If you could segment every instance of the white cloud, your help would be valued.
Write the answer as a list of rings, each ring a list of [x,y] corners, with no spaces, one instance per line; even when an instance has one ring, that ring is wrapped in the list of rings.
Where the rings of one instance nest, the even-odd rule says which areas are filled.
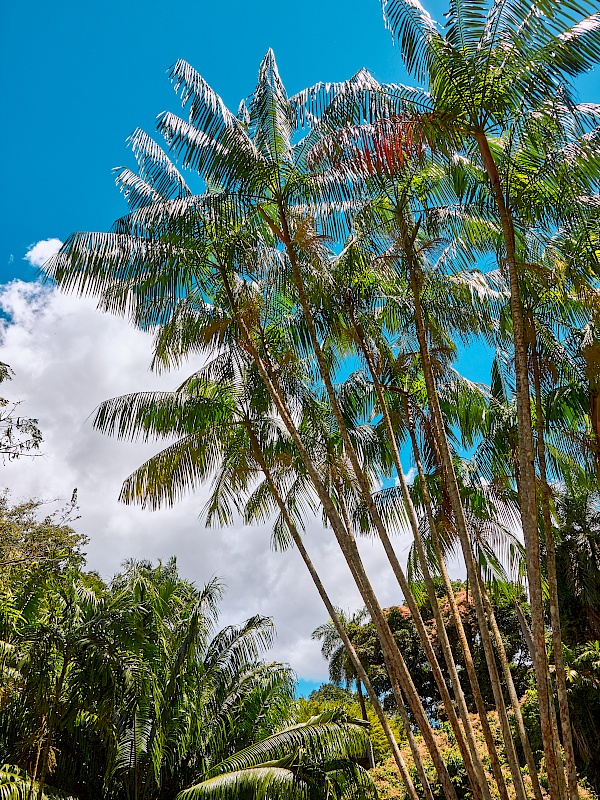
[[[416,467],[413,466],[409,468],[408,473],[403,473],[405,481],[407,485],[411,485],[413,483],[418,471]],[[400,481],[397,476],[395,480],[395,485],[398,486],[400,485]]]
[[[58,252],[63,243],[58,238],[48,238],[50,239],[40,241],[31,245],[27,251],[24,258],[34,267],[41,267],[50,257]]]
[[[157,376],[149,371],[151,337],[130,327],[124,320],[98,312],[93,301],[62,295],[54,287],[16,281],[0,288],[0,309],[9,317],[1,323],[1,359],[12,366],[16,375],[10,386],[10,397],[21,399],[20,414],[38,418],[44,436],[43,457],[0,465],[2,484],[9,487],[14,498],[68,498],[77,486],[81,517],[76,528],[89,536],[88,565],[109,579],[125,558],[166,559],[176,554],[182,574],[200,584],[218,574],[229,587],[222,606],[222,624],[237,623],[255,613],[273,616],[278,634],[271,657],[289,662],[304,679],[327,679],[327,667],[320,655],[320,644],[311,640],[311,631],[328,617],[296,550],[276,554],[269,549],[270,525],[247,527],[239,522],[230,528],[206,530],[197,519],[208,492],[205,488],[171,508],[152,513],[116,502],[123,478],[159,448],[153,444],[127,443],[108,438],[93,430],[89,417],[100,401],[131,391],[174,388],[184,375],[194,371],[193,362],[183,372]],[[354,610],[362,604],[330,531],[324,531],[315,520],[306,532],[306,545],[336,605]],[[365,539],[359,545],[383,606],[398,602],[401,596],[379,544]],[[402,561],[406,558],[408,543],[403,537],[397,545]]]
[[[405,481],[408,485],[412,484],[417,474],[417,468],[413,466],[409,470],[404,476]]]

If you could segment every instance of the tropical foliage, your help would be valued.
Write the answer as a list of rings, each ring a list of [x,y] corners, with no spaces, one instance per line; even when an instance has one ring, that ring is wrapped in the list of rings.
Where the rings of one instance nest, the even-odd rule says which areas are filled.
[[[0,794],[3,798],[88,797],[172,798],[185,789],[185,796],[230,796],[234,786],[256,790],[268,784],[275,797],[282,786],[289,796],[347,796],[348,784],[357,787],[351,797],[372,797],[374,787],[360,763],[367,751],[368,728],[338,709],[296,723],[294,701],[295,677],[287,666],[264,661],[262,655],[272,642],[273,628],[270,619],[256,616],[239,625],[218,629],[217,620],[222,587],[216,580],[199,590],[179,575],[175,560],[155,566],[146,562],[128,562],[108,585],[83,569],[82,540],[66,525],[39,522],[36,539],[50,546],[61,540],[61,558],[29,565],[29,570],[11,574],[2,588],[0,730]],[[32,506],[12,508],[7,502],[2,513],[13,538],[16,528],[31,539]]]
[[[117,179],[130,207],[109,233],[74,233],[45,269],[63,290],[95,296],[101,307],[154,334],[154,368],[166,370],[195,356],[202,366],[173,392],[134,394],[104,402],[95,417],[96,428],[114,436],[163,440],[166,446],[124,481],[122,500],[156,508],[207,482],[211,490],[204,516],[208,524],[228,524],[238,513],[248,522],[272,517],[275,547],[297,546],[329,614],[343,661],[341,674],[363,686],[384,729],[408,796],[496,798],[577,800],[578,768],[592,771],[587,735],[577,726],[571,678],[583,653],[563,652],[564,585],[584,608],[588,634],[597,625],[594,538],[600,441],[599,243],[598,218],[600,109],[574,100],[573,79],[600,61],[600,17],[591,3],[453,0],[441,27],[416,0],[385,0],[384,16],[409,73],[420,86],[381,85],[364,69],[343,83],[321,83],[289,97],[270,50],[261,63],[255,92],[233,113],[193,67],[179,60],[170,72],[185,115],[163,112],[157,124],[163,147],[139,129],[130,139],[138,170],[121,169]],[[363,600],[381,656],[381,669],[403,726],[416,771],[412,776],[381,706],[381,685],[372,680],[303,544],[302,529],[316,516],[336,542]],[[181,773],[179,744],[198,735],[184,716],[162,728],[181,699],[166,670],[167,695],[141,714],[132,747],[135,791],[161,791]],[[411,667],[412,651],[400,647],[371,576],[367,575],[355,538],[373,535],[383,547],[410,617],[411,642],[432,685],[424,691]],[[510,667],[514,653],[494,598],[502,593],[515,611],[530,658],[544,760],[534,751],[520,699],[524,679]],[[90,669],[91,652],[78,646],[82,620],[97,614],[88,590],[72,583],[56,607],[71,614],[64,635],[73,671]],[[456,371],[459,345],[494,348],[489,387],[472,383]],[[42,783],[54,739],[68,722],[59,679],[51,709],[37,699],[39,724],[60,726],[41,736]],[[435,697],[453,739],[465,783],[458,787],[428,708]],[[249,772],[265,766],[247,761],[194,792],[246,791]],[[450,556],[461,557],[468,583],[473,620],[464,620],[447,570]],[[267,796],[278,781],[305,780],[302,758],[256,774]],[[179,618],[170,625],[161,664],[180,664],[174,654],[192,635]],[[390,537],[407,530],[415,541],[407,570]],[[570,537],[578,553],[570,568],[560,548]],[[592,521],[590,536],[570,524],[580,514]],[[319,791],[337,785],[324,766]],[[433,786],[415,732],[436,775]],[[406,478],[409,461],[417,473],[412,488]],[[133,703],[126,741],[139,710]]]

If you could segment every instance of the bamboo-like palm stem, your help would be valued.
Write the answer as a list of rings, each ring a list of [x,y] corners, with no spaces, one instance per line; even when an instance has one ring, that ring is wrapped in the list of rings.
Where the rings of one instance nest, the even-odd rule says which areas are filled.
[[[474,603],[491,684],[502,732],[508,762],[518,800],[526,800],[525,791],[507,715],[483,602],[477,578],[477,570],[457,480],[447,440],[427,339],[426,328],[420,301],[420,287],[414,258],[412,237],[408,233],[403,215],[399,213],[398,218],[409,275],[414,307],[416,329],[434,432],[436,436],[447,486],[468,576],[471,584]]]
[[[406,707],[401,695],[400,687],[394,688],[392,683],[395,695],[400,697],[401,702],[397,704],[398,710],[407,736],[407,740],[417,769],[422,786],[427,787],[425,791],[428,798],[432,794],[415,738],[412,731],[412,727]],[[334,475],[334,481],[337,485],[338,489],[338,500],[340,507],[340,512],[348,533],[354,539],[353,530],[346,505],[344,501],[342,489],[339,478],[337,474],[334,466],[331,467]]]
[[[339,616],[321,580],[305,547],[301,536],[289,512],[265,459],[250,419],[246,418],[244,423],[252,448],[253,454],[263,473],[287,527],[319,594],[342,641],[354,668],[357,678],[364,686],[386,736],[394,759],[411,800],[418,800],[418,796],[388,720],[377,695]],[[426,776],[423,788],[428,800],[434,800]],[[421,759],[417,758],[416,762],[417,769],[422,768]],[[363,717],[367,719],[361,692]],[[411,733],[409,724],[407,733]]]
[[[547,682],[548,662],[545,644],[545,631],[541,579],[541,563],[536,496],[536,482],[527,352],[516,250],[514,223],[506,203],[498,171],[486,134],[483,130],[474,133],[485,169],[491,183],[492,192],[501,221],[509,277],[511,314],[513,327],[518,435],[518,458],[520,477],[519,495],[522,527],[525,544],[526,560],[532,622],[532,632],[535,645],[535,658],[534,663],[539,703],[541,728],[551,800],[558,800],[563,797],[559,784],[559,774],[562,770],[562,760],[560,752],[555,751],[550,712],[551,700]]]
[[[480,720],[494,775],[499,787],[505,785],[497,750],[487,715],[484,702],[476,672],[471,651],[451,583],[438,533],[433,511],[433,507],[427,484],[416,435],[414,420],[406,395],[404,395],[407,422],[415,461],[422,491],[424,504],[435,555],[444,584],[452,618],[456,628],[477,710]],[[537,800],[543,800],[534,761],[532,761],[534,778],[532,779]],[[536,784],[539,791],[535,790]]]
[[[500,661],[503,674],[508,691],[514,716],[516,721],[520,739],[528,768],[536,800],[542,800],[542,793],[536,766],[528,735],[525,727],[520,704],[516,691],[505,648],[492,606],[484,585],[482,585],[481,589],[489,619],[492,633]]]
[[[491,798],[483,765],[479,756],[471,721],[445,627],[441,615],[435,589],[426,558],[415,509],[406,482],[388,405],[383,390],[374,361],[372,353],[367,343],[364,329],[357,318],[353,308],[349,308],[349,313],[356,335],[357,341],[369,368],[382,414],[396,469],[405,507],[409,521],[426,587],[428,597],[436,623],[439,641],[450,676],[461,719],[477,776],[476,787],[483,798]],[[500,771],[496,777],[502,800],[508,800],[508,792]]]
[[[556,566],[556,558],[550,504],[550,490],[548,484],[545,445],[544,416],[542,401],[540,369],[540,358],[535,319],[531,318],[529,322],[531,330],[533,375],[536,415],[537,452],[540,475],[542,516],[546,547],[550,613],[556,683],[563,745],[565,753],[565,763],[567,775],[569,800],[578,800],[579,793],[568,701],[564,663],[562,651],[562,642]]]
[[[398,705],[403,702],[400,686],[405,694],[431,756],[447,800],[457,800],[456,793],[423,706],[402,656],[398,649],[384,614],[368,579],[355,543],[349,539],[334,503],[329,495],[296,427],[272,368],[257,350],[243,315],[238,308],[227,271],[226,266],[218,264],[222,279],[230,305],[236,316],[244,341],[244,347],[256,365],[262,380],[294,444],[311,480],[321,504],[375,626]]]

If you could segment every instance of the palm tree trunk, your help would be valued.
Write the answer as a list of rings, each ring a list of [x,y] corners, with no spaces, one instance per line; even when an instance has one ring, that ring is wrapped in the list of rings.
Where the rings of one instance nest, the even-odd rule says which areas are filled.
[[[364,721],[368,721],[368,718],[366,708],[365,701],[362,689],[362,682],[360,678],[356,676],[356,687],[360,705],[362,718]]]
[[[48,716],[47,733],[40,759],[41,763],[38,784],[37,800],[42,800],[44,787],[49,764],[49,756],[54,733],[54,718],[56,714],[68,668],[70,661],[68,652],[63,653],[63,661],[61,669],[54,692],[53,700],[49,710]]]
[[[422,787],[423,787],[426,800],[434,800],[432,790],[428,780],[416,740],[412,730],[412,725],[404,702],[400,702],[397,706],[412,756],[419,778]]]
[[[532,662],[534,661],[535,653],[535,646],[531,629],[521,608],[517,602],[516,606],[518,618],[528,647]],[[553,739],[553,744],[556,751],[560,753],[560,741],[558,733],[558,728],[554,704],[552,704],[550,710],[550,720]],[[566,797],[567,787],[564,771],[562,769],[558,774],[558,780],[561,796]],[[551,695],[552,690],[550,679],[550,673],[547,677],[548,690]]]
[[[368,723],[368,717],[362,687],[362,682],[360,678],[356,677],[355,681],[361,712],[362,719]],[[369,769],[373,769],[375,767],[375,763],[372,743],[369,739],[369,754],[368,752]]]
[[[501,221],[508,268],[510,291],[510,302],[513,330],[518,430],[518,460],[521,479],[519,495],[532,619],[532,631],[535,648],[535,659],[534,663],[539,704],[541,727],[551,800],[559,800],[561,796],[559,784],[559,772],[562,768],[561,754],[555,751],[550,712],[551,700],[547,685],[548,663],[545,645],[545,632],[541,578],[541,564],[537,514],[535,460],[531,416],[527,350],[516,253],[515,232],[512,218],[506,204],[497,168],[485,132],[474,132],[484,166],[492,185],[492,190]]]
[[[557,583],[556,561],[550,505],[550,492],[547,480],[544,428],[540,372],[540,359],[535,322],[534,318],[530,322],[532,333],[532,358],[536,415],[537,452],[540,475],[543,525],[546,545],[548,582],[550,599],[550,612],[556,681],[560,719],[567,774],[569,800],[578,800],[579,795],[566,683],[564,663],[562,652],[562,642]]]
[[[399,651],[385,617],[366,574],[356,544],[347,534],[336,508],[323,483],[318,472],[307,451],[278,390],[274,376],[269,375],[260,356],[256,353],[257,365],[277,408],[305,466],[348,565],[375,626],[396,698],[398,706],[403,702],[400,687],[404,693],[427,745],[447,800],[456,800],[456,794],[421,701],[415,688],[405,663]]]
[[[434,550],[444,584],[451,612],[465,660],[465,664],[491,762],[492,770],[500,791],[504,795],[502,788],[507,791],[495,743],[487,715],[484,702],[476,672],[471,651],[449,576],[434,517],[432,504],[420,455],[413,418],[406,396],[404,398],[409,431],[416,465],[422,489],[424,502]],[[535,762],[533,762],[534,786],[539,784],[535,767]],[[536,800],[542,800],[541,790],[536,795]]]
[[[540,784],[534,757],[525,727],[520,704],[516,691],[504,645],[491,603],[483,585],[482,593],[488,614],[490,625],[496,646],[509,695],[520,738],[529,772],[536,800],[543,800]]]
[[[393,757],[411,800],[418,800],[418,796],[388,720],[377,695],[333,604],[330,599],[306,549],[303,541],[281,495],[263,455],[259,441],[254,431],[250,420],[246,419],[244,424],[250,440],[254,456],[263,473],[292,538],[307,568],[315,586],[345,647],[357,675],[357,683],[363,719],[367,719],[365,703],[360,685],[364,685],[372,705],[381,724],[391,749]],[[426,778],[423,787],[427,800],[434,800]],[[425,772],[417,751],[416,765],[419,772]]]
[[[45,731],[46,717],[43,715],[42,722],[42,734],[38,742],[36,752],[36,757],[27,795],[27,800],[31,800],[34,790],[37,777],[41,753],[44,736],[43,731]]]
[[[353,538],[349,546],[341,530],[337,531],[339,516],[335,507],[326,491],[321,491],[319,497],[349,564],[360,590],[363,578],[367,581],[362,587],[364,601],[375,625],[382,637],[381,642],[384,655],[394,659],[388,666],[393,685],[398,680],[430,750],[440,781],[447,797],[455,798],[456,794],[422,705],[404,661],[395,644],[389,627],[366,575]],[[347,432],[317,335],[315,325],[305,293],[302,279],[282,200],[278,199],[281,227],[277,233],[284,245],[291,265],[295,284],[317,362],[347,452],[361,490],[361,494],[386,550],[398,579],[406,585],[405,597],[410,606],[412,594],[400,567],[382,522],[375,508],[366,477],[361,469]],[[315,487],[315,479],[321,484],[317,471],[305,464]],[[296,430],[294,441],[300,452],[305,451]],[[426,634],[423,646],[433,651]],[[457,716],[450,703],[450,716]],[[418,609],[412,597],[417,618]],[[459,726],[458,740],[463,736]]]
[[[428,781],[419,753],[417,744],[414,736],[412,732],[412,727],[406,707],[402,697],[401,687],[392,681],[392,687],[396,700],[397,706],[403,725],[415,764],[417,768],[422,786],[429,786]],[[352,536],[352,527],[342,495],[341,491],[338,490],[340,506],[343,521],[350,536]],[[429,794],[432,790],[428,789]]]
[[[403,473],[403,469],[387,402],[377,372],[372,354],[366,341],[365,333],[352,308],[350,308],[350,316],[358,342],[369,368],[389,440],[402,493],[404,504],[409,520],[429,600],[437,626],[438,637],[449,673],[471,757],[474,771],[470,776],[476,794],[489,800],[491,797],[483,765],[479,756],[471,721],[445,627],[441,615],[433,581],[428,566],[414,506]],[[503,800],[508,800],[508,792],[502,779],[498,787]]]
[[[421,356],[423,372],[431,411],[433,427],[444,472],[458,534],[469,579],[483,647],[505,746],[506,755],[518,800],[526,800],[525,791],[507,715],[483,602],[477,577],[477,570],[459,489],[446,436],[443,416],[441,410],[427,341],[427,337],[420,299],[420,290],[416,266],[413,262],[413,243],[406,230],[406,225],[404,219],[399,219],[408,266],[411,288],[413,296],[416,328]]]
[[[342,439],[360,489],[361,496],[375,527],[412,615],[419,637],[442,697],[443,703],[461,752],[470,781],[476,794],[479,795],[477,778],[470,753],[447,687],[414,597],[388,536],[386,529],[373,501],[370,485],[360,465],[358,457],[349,436],[333,385],[328,367],[322,352],[309,304],[305,294],[303,282],[282,202],[280,202],[281,235],[289,258],[300,303],[320,372]]]

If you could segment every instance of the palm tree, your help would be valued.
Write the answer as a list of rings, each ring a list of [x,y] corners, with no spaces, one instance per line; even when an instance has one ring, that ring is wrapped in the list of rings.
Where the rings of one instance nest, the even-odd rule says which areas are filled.
[[[318,639],[322,641],[321,651],[323,658],[329,662],[329,676],[331,681],[338,686],[344,683],[347,690],[353,682],[355,683],[363,720],[368,720],[362,687],[362,683],[354,668],[354,666],[348,656],[343,642],[333,621],[329,621],[315,629],[312,634],[312,639]],[[362,609],[351,615],[346,615],[341,609],[337,609],[338,616],[342,624],[346,628],[359,625],[367,618],[366,610]]]
[[[31,591],[7,639],[9,664],[18,670],[18,679],[2,713],[2,738],[12,743],[20,765],[26,766],[29,774],[29,799],[34,795],[41,800],[63,738],[77,728],[78,722],[88,714],[95,714],[99,728],[109,723],[122,674],[121,663],[111,646],[110,617],[106,600],[77,576],[70,574],[63,578],[52,576]]]
[[[27,773],[12,768],[1,778],[3,795],[26,798],[61,796],[49,783],[80,797],[168,798],[199,780],[211,769],[232,755],[271,735],[289,723],[295,688],[294,676],[287,666],[262,661],[261,655],[273,638],[272,620],[254,616],[241,625],[217,629],[217,604],[222,589],[214,581],[201,591],[179,577],[175,560],[155,567],[146,562],[130,562],[109,588],[87,575],[58,577],[30,593],[30,607],[22,610],[11,630],[3,630],[3,669],[10,668],[14,681],[4,701],[0,721],[0,760],[10,755]]]
[[[535,666],[551,798],[560,798],[559,782],[560,756],[552,745],[549,696],[546,684],[547,662],[544,640],[540,561],[535,489],[534,452],[526,342],[520,290],[522,254],[511,198],[506,192],[505,175],[498,168],[501,143],[518,137],[527,110],[553,100],[559,87],[563,96],[568,96],[567,80],[595,65],[600,57],[600,17],[591,10],[591,16],[585,17],[587,6],[583,3],[574,8],[555,2],[543,9],[528,3],[496,2],[488,12],[484,5],[470,2],[452,3],[443,34],[422,6],[405,0],[388,0],[383,4],[386,23],[402,47],[402,56],[410,73],[428,82],[428,92],[421,93],[417,114],[433,114],[442,131],[462,140],[463,147],[476,146],[491,185],[490,189],[502,228],[504,255],[510,286],[516,374],[516,393],[519,437],[518,448],[521,479],[520,499],[536,652]],[[576,781],[570,772],[569,789],[572,800],[577,797]]]
[[[305,168],[306,152],[314,136],[292,145],[292,133],[302,124],[304,97],[287,98],[270,52],[261,65],[258,85],[248,109],[244,107],[235,118],[189,65],[179,61],[172,73],[185,105],[190,102],[190,122],[165,113],[158,126],[184,165],[198,170],[211,189],[203,198],[188,198],[176,181],[179,199],[152,202],[117,223],[114,234],[75,235],[49,266],[49,271],[63,288],[100,295],[103,308],[131,315],[138,326],[161,324],[157,354],[166,363],[207,346],[236,341],[251,360],[299,454],[382,639],[401,705],[400,684],[407,697],[426,739],[449,799],[456,795],[421,704],[361,562],[355,543],[326,488],[297,428],[282,381],[287,372],[274,360],[281,328],[275,323],[286,312],[288,300],[281,291],[286,279],[298,291],[305,332],[338,423],[343,422],[327,370],[327,365],[301,285],[303,271],[320,251],[307,208],[327,231],[344,224],[343,210],[355,202],[351,186],[329,183],[323,175],[311,175]],[[329,87],[316,87],[311,93],[333,108],[340,97],[358,96],[374,82],[363,72],[347,83],[336,87],[333,101]],[[364,498],[368,504],[369,487],[344,426],[340,429]],[[253,288],[272,273],[275,277],[261,296]],[[161,155],[154,159],[157,175],[166,173]],[[273,315],[267,326],[261,323],[268,313]],[[218,301],[207,305],[208,296]]]

